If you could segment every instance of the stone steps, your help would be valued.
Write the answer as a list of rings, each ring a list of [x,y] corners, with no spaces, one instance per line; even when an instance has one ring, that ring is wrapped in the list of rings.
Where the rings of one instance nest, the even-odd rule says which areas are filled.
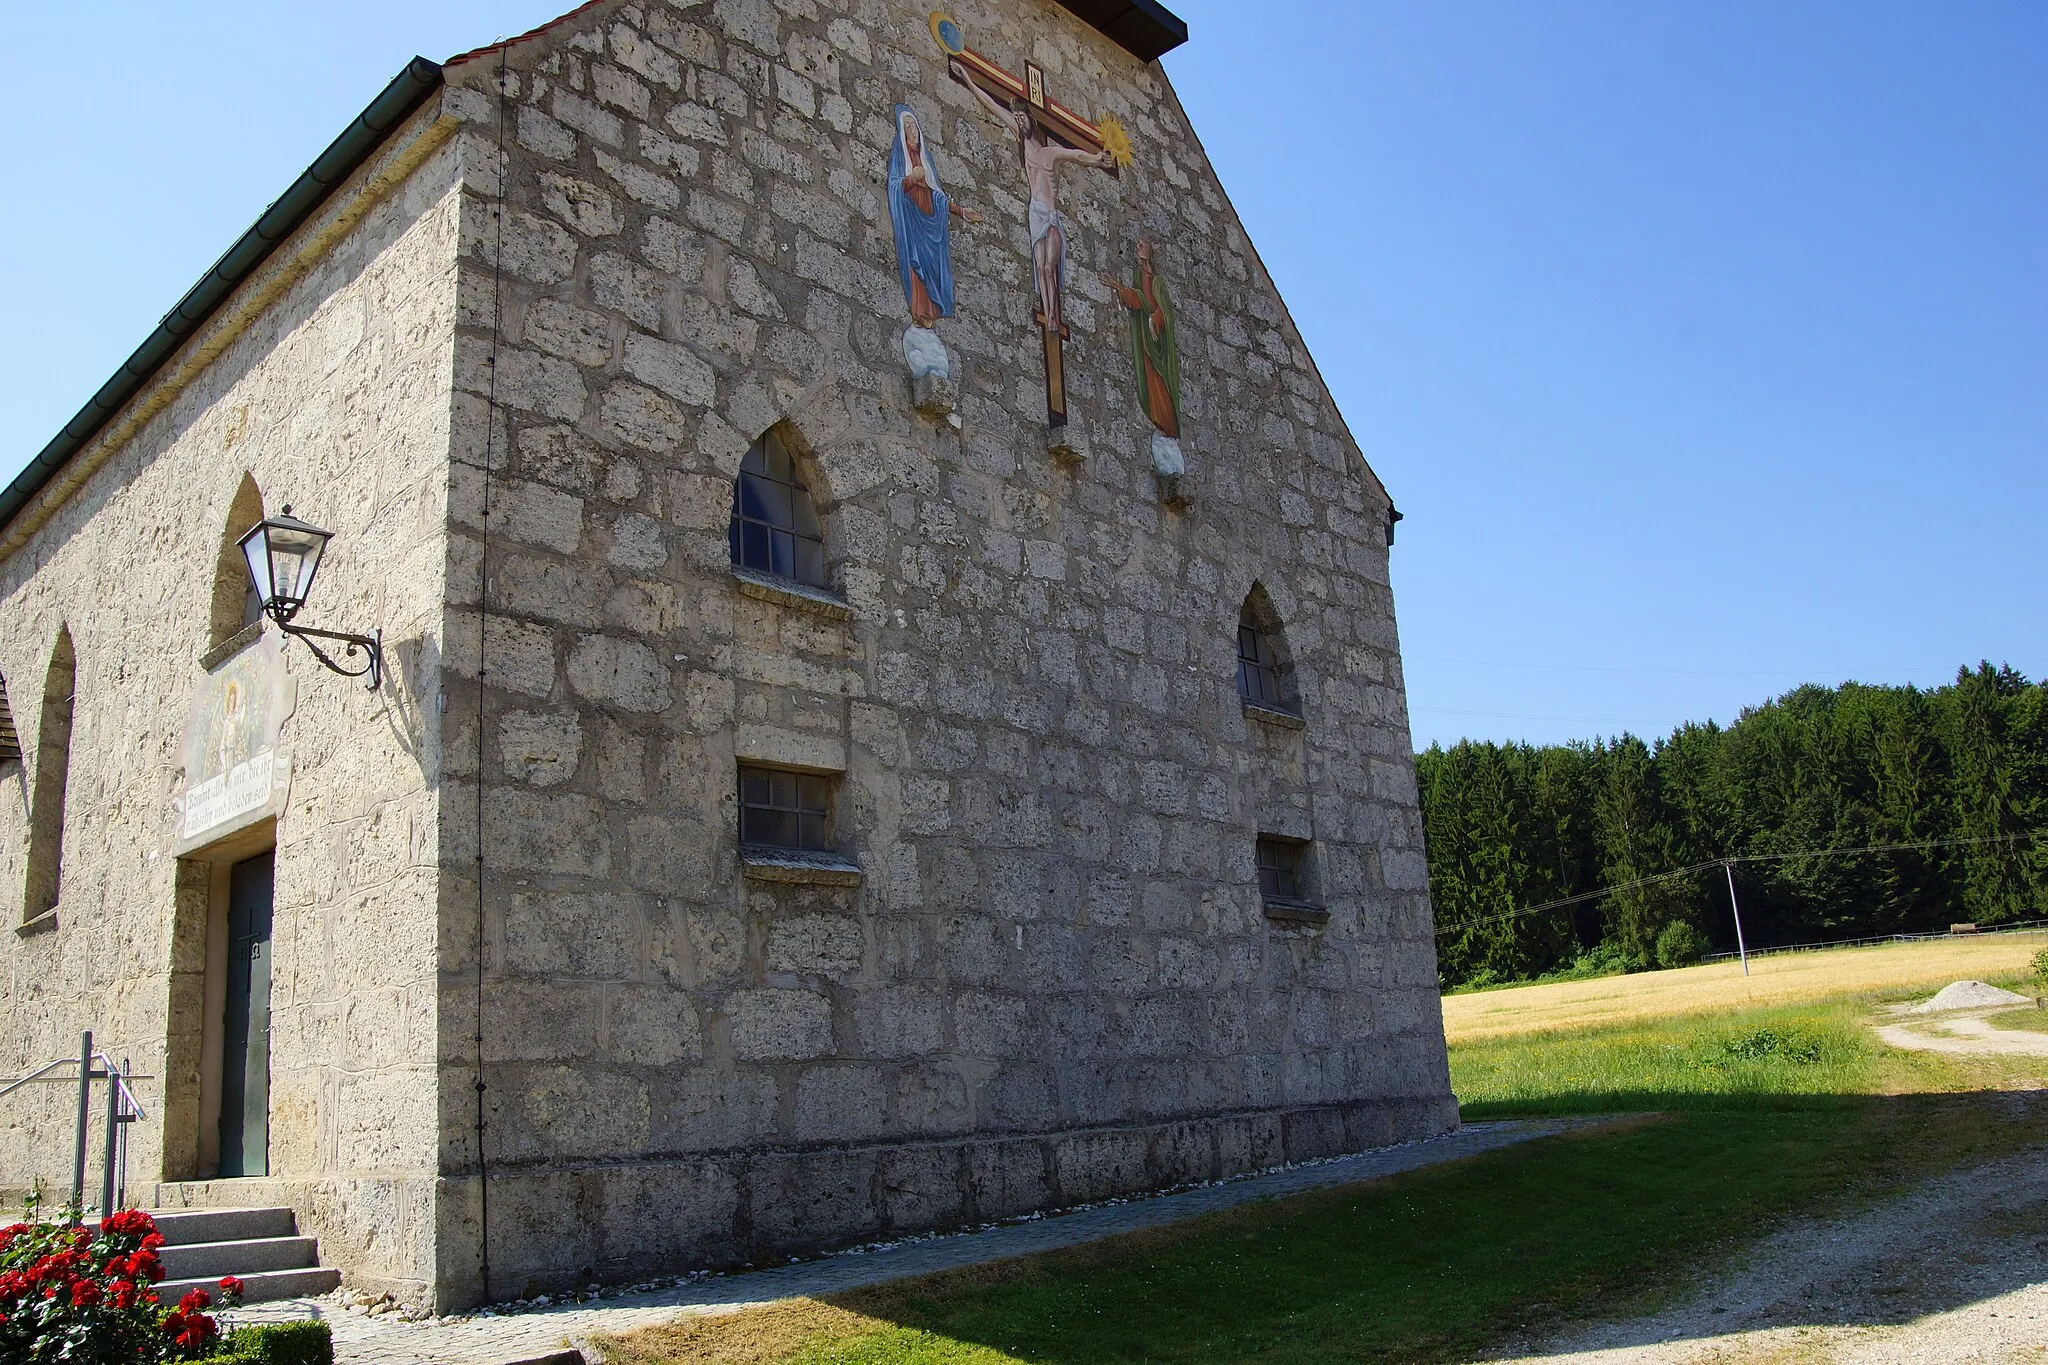
[[[164,1246],[159,1253],[168,1278],[185,1279],[231,1275],[246,1278],[252,1274],[280,1270],[294,1270],[318,1266],[317,1244],[313,1238],[293,1236]]]
[[[156,1287],[161,1301],[172,1304],[192,1288],[216,1293],[219,1279],[232,1274],[245,1282],[245,1303],[325,1294],[340,1285],[340,1271],[319,1266],[317,1240],[298,1235],[294,1212],[288,1208],[168,1210],[153,1214],[165,1244],[159,1253],[168,1277]]]

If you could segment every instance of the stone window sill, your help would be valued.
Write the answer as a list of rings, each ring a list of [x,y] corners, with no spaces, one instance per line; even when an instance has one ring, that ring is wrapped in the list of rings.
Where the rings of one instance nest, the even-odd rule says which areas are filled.
[[[1248,700],[1242,700],[1243,713],[1248,717],[1269,725],[1299,731],[1306,731],[1305,718],[1294,712],[1272,707]]]
[[[53,906],[18,926],[16,930],[17,935],[24,938],[55,930],[58,925],[58,916],[57,907]]]
[[[858,865],[836,853],[762,846],[743,846],[740,851],[743,874],[749,880],[779,883],[855,887],[862,883],[862,872]]]
[[[794,580],[745,568],[734,566],[732,572],[738,590],[743,595],[784,606],[807,611],[836,620],[852,620],[853,610],[844,600],[829,592]]]
[[[1330,911],[1308,902],[1285,900],[1268,899],[1263,902],[1263,912],[1269,920],[1288,925],[1320,927],[1326,925],[1330,919]]]

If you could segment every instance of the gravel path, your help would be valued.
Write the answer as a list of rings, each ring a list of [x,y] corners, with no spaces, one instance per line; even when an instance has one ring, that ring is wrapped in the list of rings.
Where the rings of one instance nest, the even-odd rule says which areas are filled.
[[[1964,1055],[1997,1055],[2048,1056],[2048,1033],[1999,1029],[1986,1022],[1985,1015],[2011,1007],[2001,1006],[1994,1010],[1977,1010],[1944,1016],[1918,1017],[1912,1022],[1876,1026],[1877,1037],[1889,1045],[1907,1050],[1933,1051]]]
[[[1284,1195],[1379,1178],[1535,1139],[1614,1122],[1603,1118],[1472,1123],[1445,1137],[1261,1173],[1176,1193],[1134,1199],[977,1231],[905,1242],[874,1250],[849,1252],[754,1273],[709,1278],[668,1290],[505,1315],[411,1325],[392,1315],[368,1317],[347,1312],[330,1300],[303,1300],[256,1306],[234,1315],[236,1322],[318,1317],[333,1323],[337,1365],[490,1365],[545,1356],[597,1333],[616,1333],[665,1322],[686,1314],[730,1312],[790,1297],[816,1297],[901,1278],[1064,1248]]]
[[[1909,1362],[1995,1362],[2001,1365],[2048,1363],[2048,1147],[1935,1180],[1879,1208],[1845,1219],[1796,1225],[1766,1240],[1740,1267],[1706,1284],[1688,1300],[1658,1314],[1583,1329],[1506,1354],[1518,1365],[1899,1365]],[[2030,1108],[2048,1119],[2048,1095],[2030,1095]]]

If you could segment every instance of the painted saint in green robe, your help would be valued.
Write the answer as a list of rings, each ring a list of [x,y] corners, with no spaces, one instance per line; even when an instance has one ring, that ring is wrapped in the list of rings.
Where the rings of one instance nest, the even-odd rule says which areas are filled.
[[[1130,323],[1137,392],[1146,415],[1161,435],[1176,442],[1180,434],[1179,413],[1179,372],[1174,310],[1165,283],[1154,273],[1150,243],[1141,239],[1138,245],[1138,269],[1132,287],[1110,280],[1123,306],[1131,313]]]

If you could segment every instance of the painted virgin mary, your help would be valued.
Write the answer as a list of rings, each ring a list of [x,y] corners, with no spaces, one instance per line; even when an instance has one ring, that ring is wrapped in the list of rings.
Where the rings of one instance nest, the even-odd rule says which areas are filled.
[[[950,218],[955,215],[973,223],[980,215],[952,202],[940,183],[929,147],[924,143],[916,114],[908,105],[895,105],[896,136],[888,168],[888,193],[901,279],[914,326],[930,329],[937,319],[954,314],[954,287],[950,249]]]

